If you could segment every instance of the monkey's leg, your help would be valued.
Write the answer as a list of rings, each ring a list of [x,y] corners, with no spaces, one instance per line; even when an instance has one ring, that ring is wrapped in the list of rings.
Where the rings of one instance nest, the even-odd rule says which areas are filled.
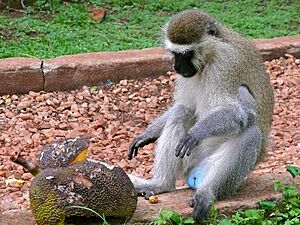
[[[194,218],[198,221],[205,219],[209,212],[213,200],[224,197],[236,191],[250,171],[254,168],[257,158],[259,154],[262,142],[262,135],[260,129],[255,126],[251,126],[244,131],[241,135],[222,144],[210,155],[204,159],[200,159],[199,168],[205,168],[205,174],[203,177],[202,181],[198,186],[193,196],[190,200],[190,204],[194,209]]]
[[[176,178],[178,177],[179,172],[181,172],[181,159],[175,156],[175,148],[181,139],[187,132],[193,124],[195,120],[191,111],[186,107],[182,105],[176,107],[176,111],[173,111],[170,115],[167,121],[160,137],[158,140],[155,152],[155,158],[153,168],[153,179],[147,180],[131,175],[129,176],[138,192],[145,194],[146,198],[154,194],[162,193],[171,191],[175,189]]]

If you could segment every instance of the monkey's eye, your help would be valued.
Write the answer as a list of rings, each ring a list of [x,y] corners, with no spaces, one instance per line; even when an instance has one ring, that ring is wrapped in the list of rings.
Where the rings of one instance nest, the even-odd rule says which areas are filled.
[[[189,59],[193,57],[194,53],[193,51],[188,51],[184,53],[179,53],[171,51],[170,51],[173,55],[174,57],[178,57],[178,56],[186,58],[190,58]]]
[[[214,30],[208,30],[208,34],[212,35],[216,35],[216,31]]]

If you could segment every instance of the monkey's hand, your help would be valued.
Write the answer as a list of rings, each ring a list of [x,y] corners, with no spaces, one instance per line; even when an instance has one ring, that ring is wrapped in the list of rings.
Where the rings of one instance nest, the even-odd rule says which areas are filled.
[[[134,140],[129,147],[128,159],[130,160],[134,157],[137,156],[138,150],[138,148],[144,147],[144,146],[154,142],[158,139],[155,137],[151,137],[143,134],[134,139]]]
[[[185,153],[188,157],[190,155],[193,149],[199,142],[199,140],[198,140],[191,135],[190,134],[186,134],[185,137],[184,136],[176,147],[175,152],[175,156],[183,158],[185,155]]]

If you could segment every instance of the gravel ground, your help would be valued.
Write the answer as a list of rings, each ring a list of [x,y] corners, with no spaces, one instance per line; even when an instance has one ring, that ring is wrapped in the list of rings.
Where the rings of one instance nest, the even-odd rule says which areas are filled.
[[[138,157],[131,161],[127,160],[128,145],[136,135],[140,134],[148,124],[172,103],[171,94],[174,87],[175,74],[169,73],[156,79],[130,80],[123,80],[116,84],[108,82],[97,89],[93,87],[84,87],[80,90],[65,92],[38,93],[34,91],[24,95],[0,96],[0,200],[0,212],[10,209],[21,209],[28,208],[28,188],[33,177],[28,173],[24,172],[22,167],[11,162],[10,157],[18,152],[26,158],[35,160],[43,145],[50,143],[57,139],[68,137],[83,136],[89,136],[91,140],[90,151],[90,158],[100,159],[122,167],[127,171],[146,177],[150,177],[153,160],[153,143],[140,150]],[[264,63],[271,78],[275,93],[276,101],[270,143],[266,156],[251,176],[255,176],[265,173],[282,173],[287,165],[300,165],[300,73],[300,59],[296,59],[287,54],[286,57]],[[25,181],[22,187],[16,182],[7,182],[14,178]]]

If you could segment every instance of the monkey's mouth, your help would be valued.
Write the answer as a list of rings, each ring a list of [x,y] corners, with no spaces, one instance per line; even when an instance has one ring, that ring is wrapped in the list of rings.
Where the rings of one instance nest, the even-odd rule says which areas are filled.
[[[198,72],[195,67],[190,68],[188,71],[184,72],[186,71],[176,71],[177,73],[186,78],[188,78],[192,77]]]
[[[181,74],[183,77],[188,78],[192,77],[198,72],[196,71],[194,72],[190,72],[183,74]]]

